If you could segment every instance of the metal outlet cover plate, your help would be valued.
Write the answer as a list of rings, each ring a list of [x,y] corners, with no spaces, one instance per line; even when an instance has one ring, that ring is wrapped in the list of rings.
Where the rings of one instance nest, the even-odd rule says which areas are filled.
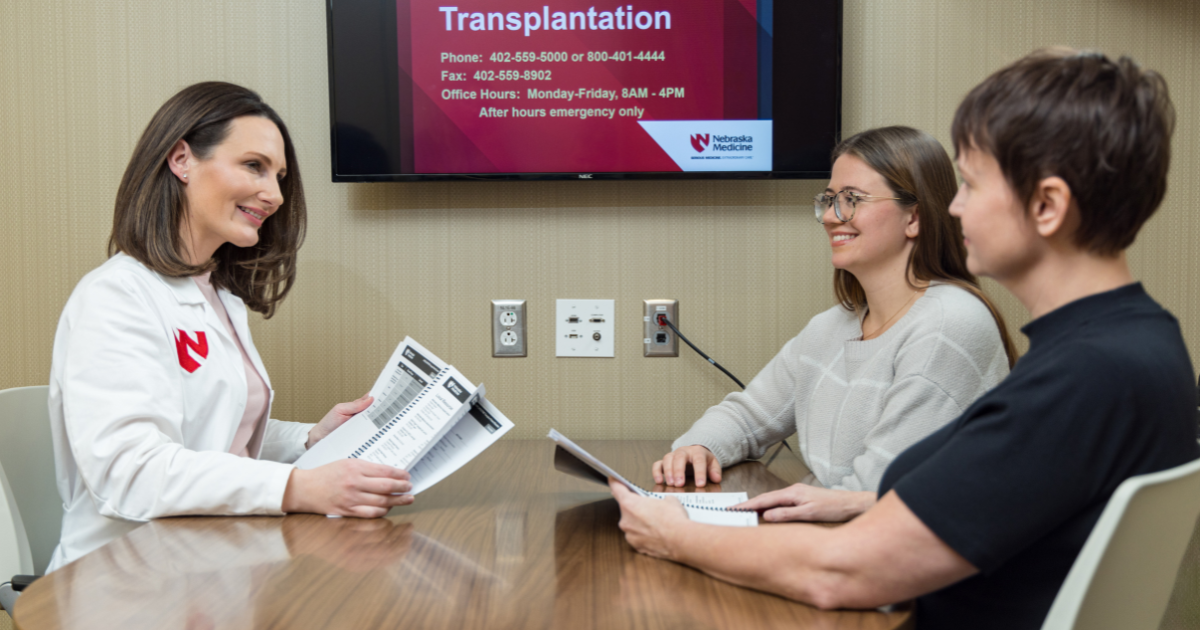
[[[492,300],[491,312],[493,348],[492,357],[527,357],[527,349],[526,304],[525,300]]]
[[[679,357],[679,342],[678,337],[668,326],[658,326],[656,315],[665,313],[670,321],[678,328],[678,301],[665,299],[650,299],[644,301],[643,331],[644,357]]]

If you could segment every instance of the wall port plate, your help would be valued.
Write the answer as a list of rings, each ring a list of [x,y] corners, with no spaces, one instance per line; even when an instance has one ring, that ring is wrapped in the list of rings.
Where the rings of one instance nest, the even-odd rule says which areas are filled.
[[[492,300],[491,315],[493,338],[493,357],[527,357],[527,350],[526,315],[525,300]]]
[[[643,319],[644,329],[644,357],[679,357],[679,343],[678,336],[667,326],[658,324],[657,316],[664,313],[671,323],[678,327],[678,300],[650,299],[644,301],[644,315]]]
[[[614,357],[614,327],[615,301],[610,299],[583,300],[573,299],[557,299],[556,304],[556,357]]]

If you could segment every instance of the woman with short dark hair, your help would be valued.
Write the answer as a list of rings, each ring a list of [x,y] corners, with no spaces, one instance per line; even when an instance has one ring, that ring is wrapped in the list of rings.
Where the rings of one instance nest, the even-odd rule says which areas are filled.
[[[273,392],[248,328],[247,309],[271,316],[294,282],[296,254],[304,238],[306,211],[301,176],[288,130],[278,114],[254,92],[229,83],[208,82],[187,87],[161,106],[137,143],[118,190],[108,261],[82,278],[64,308],[55,338],[49,399],[59,491],[65,508],[61,539],[50,566],[56,569],[152,518],[187,514],[276,514],[299,512],[371,517],[412,501],[407,471],[350,459],[306,471],[287,464],[371,402],[369,397],[336,405],[316,426],[270,419]]]
[[[1031,348],[1002,383],[984,395],[955,420],[896,457],[883,476],[876,505],[846,525],[831,529],[801,524],[756,529],[726,528],[691,523],[678,503],[638,497],[617,483],[610,484],[622,508],[621,526],[631,544],[641,552],[691,565],[719,578],[829,608],[878,606],[916,598],[918,628],[1038,628],[1113,491],[1128,477],[1173,468],[1200,457],[1192,423],[1196,403],[1192,367],[1177,321],[1134,281],[1123,252],[1161,202],[1166,185],[1174,115],[1163,78],[1123,57],[1115,62],[1099,54],[1057,49],[1037,52],[992,75],[969,94],[958,110],[952,130],[963,181],[950,211],[961,219],[971,272],[995,278],[1024,304],[1034,319],[1023,329]]]

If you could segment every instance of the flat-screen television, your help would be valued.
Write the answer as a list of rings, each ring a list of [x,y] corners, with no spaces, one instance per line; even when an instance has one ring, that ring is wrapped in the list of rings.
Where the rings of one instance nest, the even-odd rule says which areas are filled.
[[[830,171],[830,152],[840,137],[842,0],[599,0],[328,0],[327,17],[333,180],[337,182],[459,179],[826,178]]]

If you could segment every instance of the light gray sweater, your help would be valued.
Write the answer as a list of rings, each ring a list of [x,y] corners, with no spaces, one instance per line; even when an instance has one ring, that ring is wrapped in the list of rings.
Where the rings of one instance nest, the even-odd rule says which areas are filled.
[[[723,467],[763,455],[769,445],[797,432],[801,456],[824,487],[857,491],[876,491],[887,465],[905,449],[956,418],[977,398],[1008,375],[1008,362],[996,324],[984,302],[957,286],[934,283],[891,328],[875,339],[864,341],[858,316],[838,305],[814,317],[741,392],[732,393],[710,409],[672,446],[703,445],[715,454]]]

